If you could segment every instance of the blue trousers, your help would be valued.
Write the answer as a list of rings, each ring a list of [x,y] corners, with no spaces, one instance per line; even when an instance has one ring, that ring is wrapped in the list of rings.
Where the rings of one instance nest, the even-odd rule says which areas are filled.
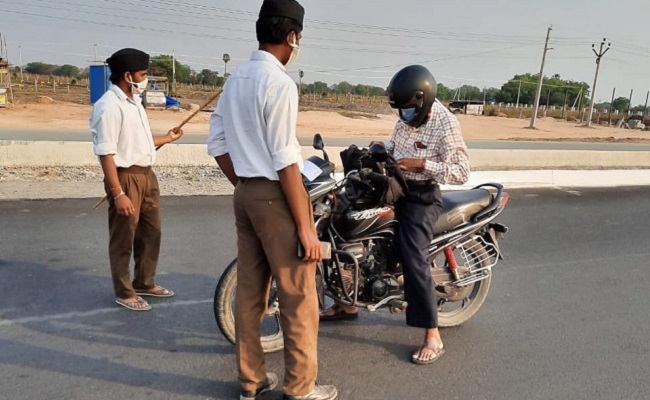
[[[405,299],[408,304],[406,312],[406,325],[421,328],[436,328],[438,324],[437,305],[434,285],[431,273],[431,265],[428,255],[429,244],[433,238],[433,227],[437,220],[442,208],[441,192],[437,185],[425,185],[413,186],[409,185],[409,194],[397,202],[395,209],[399,226],[397,236],[397,247],[404,275],[405,293]]]

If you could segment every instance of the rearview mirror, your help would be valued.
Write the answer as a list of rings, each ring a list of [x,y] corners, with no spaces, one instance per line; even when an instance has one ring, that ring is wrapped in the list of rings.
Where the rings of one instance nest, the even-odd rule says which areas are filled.
[[[369,153],[370,155],[375,161],[382,162],[386,161],[388,158],[388,153],[384,145],[376,143],[376,144],[371,145],[369,148]]]
[[[317,150],[323,150],[324,148],[324,143],[321,135],[317,133],[317,134],[314,135],[313,142],[313,148]]]

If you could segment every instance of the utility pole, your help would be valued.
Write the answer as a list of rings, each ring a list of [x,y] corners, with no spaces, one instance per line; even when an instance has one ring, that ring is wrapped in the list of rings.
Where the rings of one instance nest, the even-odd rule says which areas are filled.
[[[592,89],[591,99],[588,119],[587,124],[588,127],[591,127],[592,123],[593,110],[596,99],[596,89],[599,72],[600,62],[605,53],[610,49],[611,43],[607,43],[607,48],[603,51],[604,46],[606,43],[606,38],[604,38],[600,45],[600,49],[597,53],[595,49],[595,44],[592,44],[592,50],[596,56],[596,65],[597,65],[595,74],[594,83]]]
[[[616,88],[613,89],[611,104],[610,102],[609,113],[609,119],[608,124],[610,127],[612,122],[613,104],[615,97]]]
[[[550,26],[547,31],[547,33],[542,60],[539,77],[536,94],[535,101],[533,107],[533,113],[531,119],[530,128],[535,128],[535,124],[537,116],[541,94],[543,82],[543,75],[545,64],[546,56],[549,49],[548,45],[550,37],[550,34],[552,30],[552,26]]]
[[[19,52],[20,71],[21,83],[22,84],[24,80],[23,77],[23,66],[22,55],[21,46],[18,46]]]
[[[650,91],[648,91],[646,98],[646,100],[643,113],[643,116],[644,122],[647,115],[648,103],[648,101],[650,97]]]
[[[518,92],[517,94],[516,109],[520,108],[519,107],[520,95],[522,82],[523,81],[519,80]]]
[[[581,120],[578,122],[582,123],[583,122],[582,107],[582,102],[584,86],[582,84],[580,90],[578,97],[578,118]]]
[[[304,76],[304,72],[303,70],[299,70],[299,97],[303,96],[302,95],[302,80]]]
[[[628,119],[629,117],[631,112],[632,98],[633,93],[633,89],[631,89],[628,105],[627,114]]]

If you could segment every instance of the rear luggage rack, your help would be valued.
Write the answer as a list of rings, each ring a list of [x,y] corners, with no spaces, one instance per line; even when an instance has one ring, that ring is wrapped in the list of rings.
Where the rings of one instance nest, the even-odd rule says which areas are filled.
[[[481,236],[477,235],[466,241],[455,246],[460,250],[461,260],[462,265],[471,273],[452,283],[459,287],[463,287],[485,279],[489,276],[488,272],[497,264],[499,253],[495,246],[487,242]]]

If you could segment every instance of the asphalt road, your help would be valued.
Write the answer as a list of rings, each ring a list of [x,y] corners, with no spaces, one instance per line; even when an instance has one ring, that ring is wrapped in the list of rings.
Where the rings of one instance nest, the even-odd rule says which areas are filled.
[[[320,334],[320,382],[337,384],[343,400],[388,399],[650,399],[650,346],[649,279],[650,229],[648,224],[650,188],[570,192],[538,190],[514,192],[501,221],[512,228],[501,245],[506,259],[495,268],[490,296],[478,314],[463,326],[442,331],[448,352],[432,366],[414,366],[407,359],[421,339],[422,332],[405,326],[401,315],[363,313],[358,321],[322,324]],[[238,394],[233,347],[219,334],[213,317],[211,300],[218,276],[235,253],[231,197],[163,198],[164,240],[158,282],[177,291],[175,299],[153,301],[154,311],[136,314],[114,305],[106,257],[106,210],[93,211],[91,200],[27,201],[0,201],[0,399],[235,399]],[[282,374],[282,355],[273,353],[267,360],[269,370]],[[279,391],[265,399],[281,399]]]
[[[555,150],[580,150],[603,151],[650,151],[650,144],[618,143],[555,142],[496,141],[468,141],[468,147],[475,149],[506,149]],[[89,132],[75,131],[62,131],[58,132],[32,131],[28,130],[24,131],[0,130],[0,140],[50,141],[71,141],[90,142],[91,138]],[[326,138],[326,145],[345,147],[353,143],[360,145],[366,145],[372,140],[385,140],[385,137],[369,138],[352,138],[342,137],[338,138]],[[186,134],[178,144],[205,144],[207,140],[207,133],[205,134]],[[313,137],[300,137],[299,140],[303,146],[311,146]]]

